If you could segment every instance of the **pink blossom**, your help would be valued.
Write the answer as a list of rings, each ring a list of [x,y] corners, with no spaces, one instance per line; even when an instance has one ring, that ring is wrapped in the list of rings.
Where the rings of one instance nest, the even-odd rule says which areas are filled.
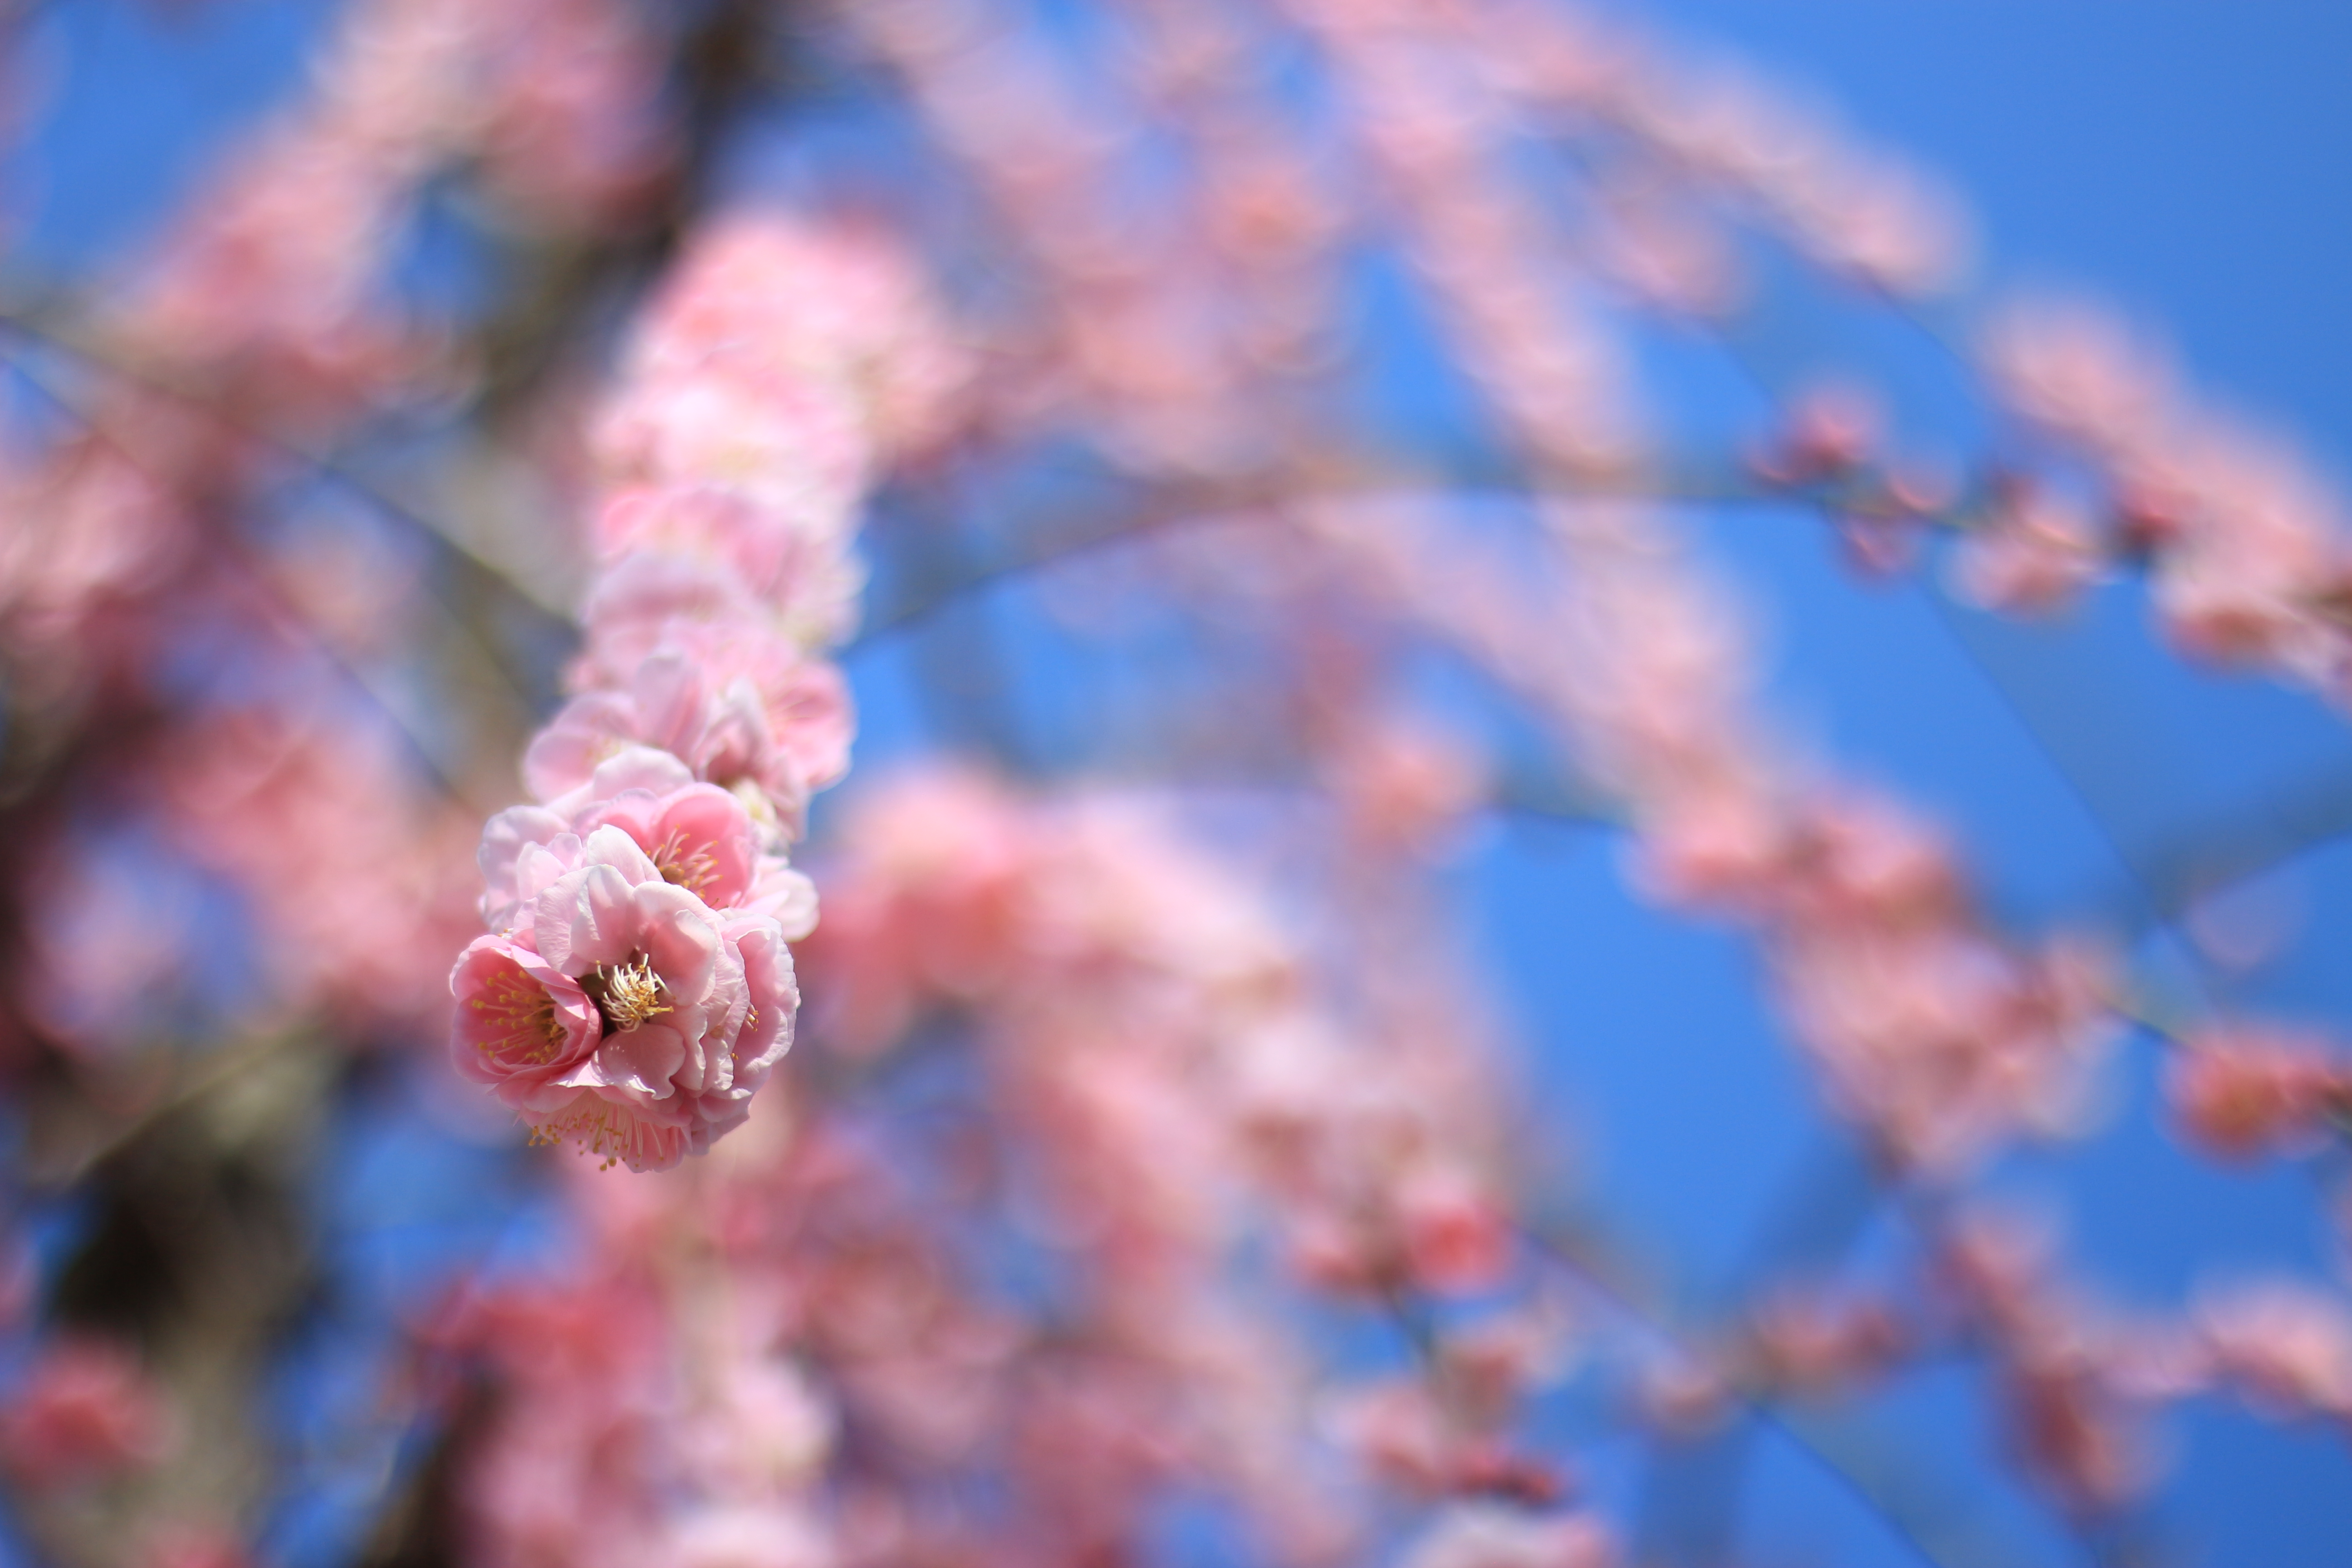
[[[1955,589],[1962,597],[1983,607],[2010,613],[2040,614],[2063,609],[2101,575],[2105,555],[2086,511],[2064,497],[2041,489],[2028,489],[2024,493],[2005,498],[1984,521],[1960,538],[1948,563]]]
[[[477,1047],[480,1077],[501,1080],[501,1090],[547,1142],[568,1137],[639,1169],[665,1167],[742,1121],[751,1097],[788,1047],[797,995],[789,952],[774,922],[741,910],[718,911],[664,877],[660,868],[622,829],[605,825],[583,839],[580,865],[543,889],[532,907],[529,932],[545,963],[593,1001],[602,1026],[592,1054],[583,1056],[569,1026],[555,1070],[493,1058]],[[567,992],[547,982],[550,1001],[562,1000],[566,1025],[579,1016]]]
[[[790,588],[807,553],[807,535],[794,530],[793,519],[761,508],[740,490],[708,483],[621,489],[606,497],[593,521],[593,540],[598,562],[610,564],[640,553],[648,559],[674,557],[718,569],[755,601],[773,600]]]
[[[99,1479],[161,1460],[173,1442],[172,1422],[159,1394],[133,1356],[115,1345],[96,1340],[72,1339],[52,1342],[43,1350],[22,1383],[9,1393],[0,1410],[0,1459],[21,1481],[35,1486],[68,1485]]]
[[[643,1269],[614,1257],[585,1274],[561,1280],[510,1282],[489,1292],[462,1294],[435,1329],[435,1339],[483,1358],[502,1391],[476,1458],[456,1479],[476,1555],[489,1563],[511,1565],[627,1561],[645,1558],[660,1520],[649,1495],[655,1475],[665,1468],[656,1417],[663,1405],[670,1350],[667,1309]]]
[[[1619,1560],[1613,1539],[1605,1526],[1591,1515],[1541,1513],[1489,1503],[1458,1503],[1446,1510],[1403,1556],[1403,1568],[1612,1568]]]
[[[1885,1303],[1866,1298],[1833,1295],[1820,1289],[1784,1289],[1772,1293],[1750,1313],[1743,1345],[1752,1375],[1774,1389],[1811,1393],[1831,1391],[1873,1379],[1894,1364],[1906,1346],[1904,1330]]]
[[[1462,1437],[1426,1384],[1414,1379],[1394,1379],[1349,1391],[1330,1403],[1325,1414],[1326,1429],[1382,1480],[1426,1495],[1441,1495],[1451,1488],[1457,1470]]]
[[[1831,383],[1806,388],[1781,412],[1780,424],[1752,460],[1752,466],[1763,477],[1780,485],[1806,486],[1844,478],[1870,465],[1881,455],[1886,420],[1880,400],[1865,389],[1845,383]]]
[[[2000,1139],[2020,1133],[2064,1131],[2088,1105],[2091,1079],[2116,1031],[2104,1004],[2098,957],[2063,942],[2033,955],[2011,952],[1963,928],[1884,931],[1840,927],[1804,934],[1783,952],[1777,966],[1790,1012],[1843,1110],[1878,1135],[1884,1153],[1908,1165],[1952,1171],[1980,1160]]]
[[[882,795],[849,826],[821,955],[839,982],[846,1049],[884,1048],[929,1005],[991,1135],[940,1150],[948,1205],[884,1192],[890,1161],[844,1157],[824,1116],[597,1209],[593,1293],[627,1341],[535,1374],[519,1353],[478,1504],[519,1553],[761,1566],[830,1555],[800,1508],[830,1431],[792,1367],[807,1364],[881,1464],[853,1463],[835,1493],[876,1561],[928,1559],[935,1539],[899,1473],[1003,1473],[1016,1538],[959,1544],[960,1561],[1108,1560],[1161,1482],[1208,1458],[1256,1479],[1296,1458],[1284,1415],[1310,1369],[1234,1350],[1227,1269],[1287,1241],[1311,1285],[1386,1294],[1497,1289],[1514,1281],[1503,1119],[1420,916],[1372,868],[1312,925],[1241,884],[1129,800],[1039,810],[969,777]],[[787,941],[814,918],[807,883],[772,851],[845,762],[851,715],[823,647],[845,626],[857,500],[914,401],[895,275],[783,226],[753,218],[715,226],[647,310],[593,446],[605,497],[575,692],[526,759],[536,804],[499,815],[484,837],[486,936],[459,963],[460,1059],[534,1123],[645,1170],[675,1163],[733,1125],[789,1038],[796,996]],[[1631,824],[1653,888],[1751,927],[1803,1048],[1888,1168],[1948,1180],[2011,1136],[2073,1125],[2108,1027],[2105,953],[2089,942],[2011,936],[1978,907],[1954,842],[1894,804],[1792,759],[1748,710],[1760,658],[1656,516],[1580,498],[1545,506],[1522,599],[1464,591],[1473,574],[1393,572],[1387,604],[1445,626],[1575,741]],[[1401,0],[1303,0],[1286,12],[1338,61],[1393,219],[1532,483],[1650,479],[1631,342],[1588,272],[1591,254],[1682,277],[1735,195],[1828,264],[1884,290],[1926,288],[1958,259],[1958,219],[1909,172],[1736,86],[1662,105],[1641,50],[1573,23],[1531,62],[1463,7]],[[1032,419],[1073,385],[1105,396],[1078,416],[1117,457],[1207,467],[1257,405],[1184,246],[1038,224],[1048,193],[1108,167],[955,8],[909,1],[860,11],[1055,278],[1006,414]],[[2142,1479],[2135,1405],[2177,1370],[2072,1302],[2000,1242],[1953,1236],[1949,1314],[1996,1368],[2022,1454],[2075,1501],[2105,1506]],[[2166,612],[2186,638],[2318,672],[2331,655],[2324,596],[2343,583],[2315,509],[2231,483],[2242,466],[2202,447],[2160,476],[2187,499],[2155,562]],[[1514,1346],[1478,1358],[1439,1331],[1430,1374],[1370,1389],[1334,1423],[1378,1476],[1425,1494],[1542,1489],[1500,1436],[1533,1375]],[[1719,1359],[1669,1366],[1650,1390],[1672,1416],[1719,1417],[1748,1378],[1830,1386],[1889,1364],[1907,1331],[1874,1300],[1778,1300]],[[1648,244],[1630,209],[1560,236],[1510,188],[1515,112],[1488,82],[1596,118],[1662,185],[1613,205],[1693,213],[1690,246]],[[1470,799],[1469,769],[1349,731],[1353,691],[1317,687],[1297,709],[1328,748],[1351,851],[1406,847]],[[2035,607],[2077,589],[2104,552],[2088,517],[2021,493],[1956,552],[1955,573],[2004,608]],[[1008,1324],[927,1226],[1011,1187],[1020,1224],[1074,1283],[1052,1321]],[[1613,1548],[1590,1519],[1450,1508],[1412,1554],[1412,1568],[1598,1568]],[[1872,543],[1918,535],[1922,489],[1877,471],[1868,430],[1792,430],[1775,458],[1785,482],[1833,487]],[[1358,606],[1309,570],[1254,588],[1324,666],[1355,663]],[[2178,420],[2087,417],[2114,438],[2098,458],[2145,478]],[[1166,92],[1211,92],[1243,45],[1195,38],[1199,53],[1159,62]],[[1204,26],[1182,6],[1142,8],[1136,27]],[[1328,987],[1318,961],[1353,939],[1359,962]],[[934,64],[960,56],[984,84],[957,93]],[[1302,528],[1278,552],[1348,549]]]
[[[679,1568],[834,1568],[841,1561],[829,1537],[806,1512],[772,1504],[743,1504],[692,1510],[668,1526],[660,1559]]]
[[[737,796],[712,784],[693,784],[662,795],[631,789],[590,810],[578,826],[587,833],[606,826],[621,828],[649,857],[665,880],[687,889],[713,909],[726,909],[745,901],[751,894],[759,851],[749,813]]]
[[[2303,456],[2273,433],[2199,409],[2118,466],[2128,483],[2177,497],[2177,524],[2155,554],[2154,602],[2164,628],[2176,644],[2193,656],[2223,664],[2256,662],[2323,689],[2337,690],[2346,656],[2345,633],[2326,616],[2323,604],[2342,580],[2347,555],[2340,500]]]
[[[1994,314],[1984,332],[1979,353],[1996,396],[2021,416],[2095,449],[2116,451],[2133,448],[2166,425],[2174,413],[2177,380],[2170,360],[2160,347],[2102,308],[2078,300],[2026,299],[2011,302]]]
[[[673,879],[625,828],[607,821],[581,837],[560,834],[550,847],[530,844],[517,858],[520,894],[551,870],[513,938],[480,937],[461,957],[451,984],[460,1002],[454,1051],[461,1073],[491,1086],[549,1142],[567,1139],[638,1169],[665,1168],[742,1121],[750,1100],[789,1046],[797,992],[782,932],[773,921],[746,910],[718,910]],[[672,803],[620,799],[643,832],[682,821],[702,832],[732,797],[686,795]],[[689,868],[709,850],[688,845],[683,826],[656,842],[666,853],[686,846]]]
[[[1528,1394],[1557,1384],[1570,1372],[1586,1348],[1580,1324],[1557,1299],[1539,1298],[1462,1327],[1449,1329],[1439,1344],[1436,1376],[1465,1417],[1492,1430],[1505,1425]]]
[[[1395,1203],[1405,1265],[1412,1281],[1423,1289],[1444,1293],[1465,1293],[1490,1288],[1502,1279],[1511,1258],[1510,1215],[1502,1199],[1475,1174],[1461,1165],[1432,1160],[1410,1167],[1395,1180]]]
[[[872,448],[865,411],[848,387],[718,354],[628,381],[596,428],[593,441],[609,481],[616,487],[725,486],[767,516],[814,539],[839,541],[852,530],[856,500],[871,480]]]
[[[1964,1323],[1978,1334],[1995,1358],[2010,1441],[2021,1464],[2072,1507],[2107,1510],[2141,1493],[2156,1479],[2161,1455],[2147,1426],[2148,1405],[2193,1387],[2200,1374],[2176,1335],[2124,1321],[2079,1298],[2054,1272],[2055,1233],[2045,1220],[1974,1210],[1943,1221],[1937,1280]]]
[[[904,446],[934,429],[964,368],[952,337],[903,253],[877,237],[838,227],[822,230],[772,213],[740,212],[705,228],[687,262],[666,284],[637,331],[628,366],[630,375],[658,384],[675,375],[717,373],[723,379],[837,383],[851,389],[889,447]]]
[[[678,758],[651,747],[628,745],[600,762],[583,784],[542,806],[512,806],[486,824],[478,861],[486,884],[482,905],[486,924],[502,930],[557,877],[577,867],[580,838],[606,825],[620,828],[651,858],[665,879],[693,892],[712,908],[730,908],[751,901],[761,886],[773,879],[750,814],[738,795],[698,781]]]
[[[710,483],[625,489],[604,502],[594,529],[597,555],[604,564],[583,615],[593,641],[582,667],[600,680],[615,680],[658,641],[659,628],[673,619],[775,624],[789,637],[811,647],[839,639],[854,616],[863,574],[842,546],[838,530],[812,530],[804,521],[763,506],[743,492]]]
[[[488,86],[473,117],[487,177],[499,193],[546,226],[606,226],[639,215],[673,153],[658,115],[662,67],[654,32],[633,9],[614,0],[523,0],[475,21],[502,46],[491,56]]]
[[[1379,719],[1360,727],[1344,736],[1327,764],[1349,831],[1374,851],[1431,854],[1443,845],[1450,831],[1481,804],[1489,781],[1475,750],[1439,731],[1400,719]]]
[[[1803,815],[1803,851],[1790,889],[1794,910],[1807,920],[1854,920],[1881,928],[1945,922],[1961,912],[1963,890],[1952,847],[1938,830],[1887,798],[1855,790],[1814,799]]]
[[[2255,1404],[2284,1412],[2352,1417],[2352,1309],[2341,1297],[2292,1282],[2273,1281],[2210,1293],[2200,1301],[2195,1317],[2200,1335],[2217,1373],[2239,1384]]]
[[[1970,243],[1967,216],[1956,196],[1922,172],[1880,153],[1864,153],[1824,163],[1808,184],[1790,193],[1785,209],[1800,241],[1828,267],[1866,285],[1897,295],[1928,295],[1950,284],[1965,265]]]
[[[754,595],[746,580],[728,567],[685,552],[635,551],[613,562],[596,579],[583,615],[587,637],[580,657],[567,675],[579,690],[624,685],[633,670],[667,640],[693,638],[696,627],[722,627],[730,637],[751,637],[776,647],[771,658],[787,662],[845,637],[855,621],[865,573],[856,558],[837,547],[812,542],[796,567],[772,595]]]
[[[1653,805],[1639,843],[1633,847],[1633,879],[1644,893],[1668,905],[1712,911],[1754,913],[1780,889],[1800,845],[1787,812],[1760,780],[1699,781]]]
[[[2095,1347],[2067,1347],[2059,1353],[2045,1352],[2010,1365],[2003,1388],[2010,1440],[2021,1460],[2041,1480],[2074,1507],[2109,1510],[2144,1491],[2156,1477],[2157,1457],[2137,1418],[2139,1411],[2107,1381]]]
[[[2264,1154],[2305,1151],[2315,1143],[2328,1110],[2343,1103],[2347,1091],[2346,1075],[2325,1040],[2294,1031],[2273,1027],[2224,1026],[2200,1030],[2189,1037],[2167,1063],[2164,1089],[2184,1134],[2204,1151],[2222,1159],[2245,1160]]]
[[[1964,1314],[1985,1322],[2006,1338],[2025,1333],[2040,1313],[2057,1242],[2052,1224],[2042,1215],[1975,1209],[1962,1211],[1944,1225],[1937,1240],[1940,1251],[1935,1265],[1935,1281]]]
[[[2163,352],[2110,316],[2081,305],[2027,303],[1995,320],[1985,352],[1996,397],[2091,456],[2108,487],[2124,544],[2151,557],[2155,606],[2170,640],[2192,657],[2224,664],[2258,664],[2343,699],[2352,687],[2352,639],[2328,609],[2345,578],[2347,552],[2340,503],[2332,486],[2288,443],[2204,403],[2177,374]]]
[[[753,785],[782,832],[797,835],[810,794],[844,772],[852,724],[845,686],[834,666],[803,660],[787,648],[730,637],[723,628],[682,627],[639,665],[625,689],[586,692],[567,704],[532,742],[522,763],[527,784],[541,802],[551,802],[588,783],[597,766],[631,745],[649,746],[678,756],[698,780],[728,787]]]
[[[236,1534],[216,1526],[180,1524],[161,1533],[149,1542],[140,1562],[140,1568],[253,1568],[254,1558]]]
[[[593,994],[604,1016],[603,1043],[556,1081],[574,1096],[560,1109],[532,1091],[534,1127],[627,1149],[632,1164],[665,1164],[735,1124],[786,1040],[796,997],[785,943],[815,925],[814,889],[778,852],[803,831],[809,796],[844,773],[854,721],[842,673],[818,652],[846,631],[860,575],[847,544],[882,446],[913,437],[955,371],[911,272],[877,244],[820,234],[782,218],[740,216],[706,227],[638,323],[618,385],[588,442],[607,492],[594,516],[598,571],[583,609],[587,642],[571,677],[578,694],[537,734],[522,763],[536,805],[502,812],[484,831],[482,915]],[[588,0],[541,0],[579,33],[583,89],[601,81],[626,40]],[[698,902],[691,916],[653,885],[665,880]],[[688,963],[688,936],[719,957]]]
[[[818,894],[812,879],[790,866],[781,855],[771,853],[760,856],[751,889],[742,906],[747,911],[774,921],[786,942],[798,942],[813,934],[818,923]]]
[[[603,1032],[597,1008],[580,985],[528,947],[500,936],[477,937],[460,956],[450,983],[458,1004],[452,1057],[460,1074],[494,1087],[502,1100],[520,1110],[542,1109],[567,1097],[559,1081],[595,1053]]]

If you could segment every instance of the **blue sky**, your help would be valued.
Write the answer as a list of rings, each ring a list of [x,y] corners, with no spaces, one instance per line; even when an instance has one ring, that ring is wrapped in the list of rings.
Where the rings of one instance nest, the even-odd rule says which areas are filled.
[[[1990,275],[2095,286],[2168,327],[2217,394],[2293,427],[2341,474],[2352,459],[2352,6],[2313,0],[1679,0],[1639,12],[1821,90],[1853,126],[1940,169],[1974,202]],[[2153,647],[2133,588],[2117,586],[2058,631],[2021,629],[1938,608],[1925,592],[1864,588],[1841,572],[1816,522],[1793,511],[1712,519],[1709,538],[1757,584],[1777,661],[1773,701],[1822,749],[1901,787],[1956,824],[1979,860],[1994,906],[2028,926],[2090,911],[2128,921],[2158,854],[2303,795],[2352,803],[2352,731],[2305,696],[2185,670]],[[1580,1175],[1580,1200],[1640,1245],[1670,1293],[1697,1311],[1738,1276],[1759,1229],[1843,1156],[1755,994],[1754,963],[1730,934],[1664,921],[1631,904],[1607,837],[1522,823],[1501,826],[1454,879],[1465,920],[1483,938],[1546,1092],[1530,1121]],[[51,8],[57,106],[35,141],[18,263],[78,277],[141,231],[240,113],[285,87],[320,6],[312,0],[217,0],[168,26],[122,0],[78,0]],[[2176,1302],[2212,1259],[2324,1277],[2334,1270],[2322,1200],[2308,1172],[2212,1173],[2183,1156],[2151,1128],[2152,1051],[2121,1052],[2110,1128],[2071,1156],[2012,1160],[1995,1184],[2067,1207],[2086,1268],[2122,1300]],[[2180,1476],[2154,1520],[2170,1563],[2340,1568],[2352,1533],[2352,1463],[2341,1435],[2274,1427],[2221,1409],[2200,1409],[2173,1425]],[[1912,1456],[1937,1479],[1935,1501],[2019,1568],[2092,1562],[2032,1501],[1988,1473],[1989,1419],[1958,1378],[1914,1377],[1857,1426],[1859,1443]],[[2270,968],[2199,980],[2226,1001],[2352,1023],[2352,848],[2305,855],[2273,889],[2302,919],[2300,941]],[[1761,1562],[1889,1565],[1919,1561],[1793,1447],[1768,1434],[1756,1442],[1746,1495]],[[862,765],[924,742],[901,658],[852,664],[872,720]],[[1595,1461],[1595,1489],[1631,1510],[1659,1484],[1621,1452]],[[1890,1242],[1878,1218],[1858,1246],[1864,1259]],[[2158,943],[2149,963],[2178,971],[2178,951]]]

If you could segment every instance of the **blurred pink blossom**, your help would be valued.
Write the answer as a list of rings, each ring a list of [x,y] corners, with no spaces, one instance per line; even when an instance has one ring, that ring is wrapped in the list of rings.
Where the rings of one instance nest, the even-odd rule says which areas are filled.
[[[75,1485],[102,1479],[162,1460],[175,1441],[174,1425],[163,1398],[132,1353],[110,1342],[90,1339],[65,1339],[45,1345],[24,1377],[0,1405],[0,1460],[22,1483],[37,1487]]]

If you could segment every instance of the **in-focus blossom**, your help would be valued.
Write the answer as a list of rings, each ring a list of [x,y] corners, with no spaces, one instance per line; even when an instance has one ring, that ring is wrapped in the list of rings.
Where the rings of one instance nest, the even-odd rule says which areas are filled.
[[[486,824],[478,861],[486,886],[480,905],[485,922],[494,930],[509,930],[547,886],[579,865],[582,839],[602,826],[616,827],[650,858],[666,880],[687,889],[715,910],[752,903],[765,884],[770,861],[777,862],[777,875],[793,876],[777,856],[763,853],[761,836],[739,795],[697,780],[678,757],[654,747],[625,747],[599,764],[582,785],[556,796],[552,806],[512,806]]]
[[[583,988],[528,948],[497,936],[478,937],[461,955],[451,984],[459,1007],[455,1058],[459,1072],[497,1088],[501,1099],[521,1110],[561,1094],[556,1083],[595,1051],[603,1035],[603,1018]]]
[[[516,941],[485,936],[467,950],[451,982],[461,1001],[456,1059],[465,1074],[492,1086],[547,1141],[571,1140],[588,1152],[642,1169],[666,1168],[740,1122],[754,1094],[790,1044],[798,995],[782,933],[772,921],[744,910],[719,911],[670,875],[621,827],[607,822],[576,841],[573,865],[540,889]],[[680,814],[692,817],[701,800],[688,800]]]

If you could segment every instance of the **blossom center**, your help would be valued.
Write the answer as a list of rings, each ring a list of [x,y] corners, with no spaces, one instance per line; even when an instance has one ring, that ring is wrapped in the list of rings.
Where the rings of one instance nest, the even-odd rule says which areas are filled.
[[[584,987],[593,998],[605,1025],[605,1034],[626,1031],[671,1008],[663,999],[665,984],[653,969],[649,956],[640,955],[627,963],[598,967]]]
[[[708,900],[708,890],[719,877],[718,860],[709,844],[689,848],[683,830],[673,831],[654,852],[651,858],[666,880]]]

